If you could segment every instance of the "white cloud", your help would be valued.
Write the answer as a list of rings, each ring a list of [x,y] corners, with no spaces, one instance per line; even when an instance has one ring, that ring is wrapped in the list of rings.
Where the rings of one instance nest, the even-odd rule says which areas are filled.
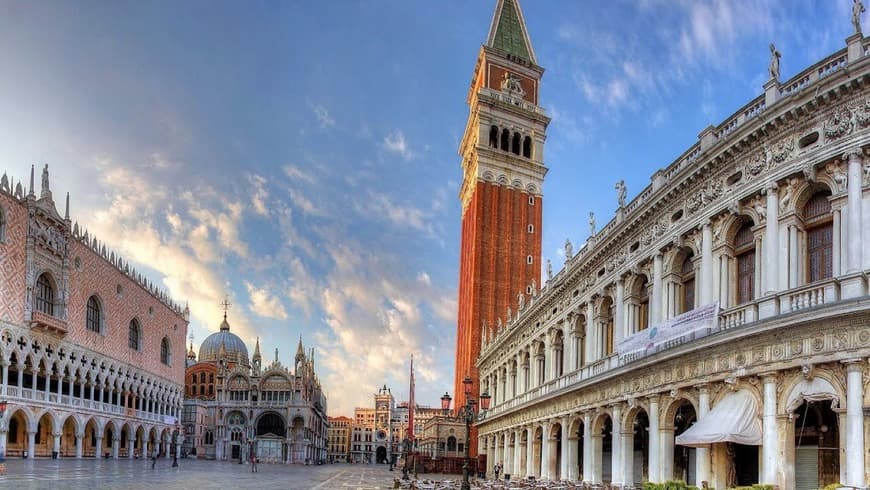
[[[253,191],[251,197],[251,203],[254,210],[258,215],[264,216],[268,215],[268,208],[266,202],[269,196],[268,190],[266,187],[266,179],[260,175],[254,174],[248,176],[253,187]]]
[[[373,219],[384,219],[403,228],[408,228],[426,233],[434,236],[434,230],[430,218],[430,213],[409,204],[396,204],[391,197],[385,194],[373,192],[369,192],[367,199],[356,201],[357,211],[361,214]]]
[[[312,109],[318,121],[320,128],[325,129],[330,128],[335,126],[335,121],[330,115],[327,109],[321,105],[315,105]]]
[[[291,164],[287,164],[282,167],[284,174],[292,180],[299,181],[310,184],[314,184],[317,180],[311,173],[304,171],[297,166]]]
[[[278,297],[274,295],[266,288],[258,288],[249,282],[244,281],[251,302],[250,309],[252,312],[262,317],[283,320],[287,319],[288,315],[283,305]]]
[[[395,130],[386,136],[383,141],[383,146],[387,151],[399,154],[403,159],[408,160],[413,159],[414,154],[406,140],[405,136],[401,130]]]

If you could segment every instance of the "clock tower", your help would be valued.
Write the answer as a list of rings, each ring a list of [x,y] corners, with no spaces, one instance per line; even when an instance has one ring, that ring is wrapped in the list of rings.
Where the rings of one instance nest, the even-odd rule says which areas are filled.
[[[462,216],[455,386],[456,408],[465,405],[465,397],[462,381],[467,375],[473,380],[472,395],[475,399],[483,389],[493,393],[493,386],[481,386],[476,366],[483,335],[490,335],[517,312],[520,294],[528,297],[537,287],[541,272],[541,252],[542,188],[547,169],[544,164],[544,144],[550,119],[539,105],[540,83],[544,70],[538,65],[518,0],[498,0],[486,43],[480,49],[467,98],[470,112],[459,151],[462,158],[463,182],[460,193]],[[476,455],[476,437],[472,437],[471,453]]]

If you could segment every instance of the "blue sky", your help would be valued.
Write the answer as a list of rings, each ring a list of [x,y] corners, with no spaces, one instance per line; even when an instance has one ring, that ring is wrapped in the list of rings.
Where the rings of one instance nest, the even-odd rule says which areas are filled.
[[[460,212],[457,196],[462,175],[457,148],[468,112],[465,100],[478,50],[487,35],[495,0],[264,2],[3,2],[0,6],[0,165],[17,180],[26,177],[31,164],[49,164],[54,194],[70,191],[73,217],[180,300],[190,301],[195,346],[219,327],[223,294],[231,296],[230,324],[252,349],[257,335],[268,360],[278,347],[281,360],[288,364],[300,335],[315,352],[318,371],[330,397],[330,415],[351,415],[354,406],[369,406],[377,387],[387,383],[400,400],[407,399],[408,356],[414,353],[419,403],[434,405],[453,385]],[[720,123],[763,90],[771,40],[781,52],[783,81],[841,47],[851,31],[851,0],[801,2],[753,0],[525,1],[522,6],[539,63],[546,69],[540,99],[552,118],[544,154],[549,170],[544,189],[544,257],[560,268],[563,241],[569,237],[577,248],[586,240],[588,211],[596,213],[599,228],[612,218],[616,205],[615,181],[625,178],[629,200],[648,184],[650,175],[683,153],[707,125]]]

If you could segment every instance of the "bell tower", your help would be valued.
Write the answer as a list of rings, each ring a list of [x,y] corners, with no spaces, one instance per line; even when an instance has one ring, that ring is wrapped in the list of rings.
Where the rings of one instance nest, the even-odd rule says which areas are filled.
[[[537,286],[541,272],[542,186],[547,170],[544,164],[543,152],[549,118],[539,105],[540,81],[544,71],[537,63],[518,0],[498,0],[486,43],[480,49],[467,98],[470,111],[460,149],[464,177],[460,194],[462,214],[455,392],[456,408],[465,405],[465,396],[462,381],[467,375],[472,378],[472,398],[487,388],[492,395],[493,387],[481,386],[476,364],[484,334],[490,335],[499,324],[507,322],[510,315],[516,316],[520,295],[528,296]],[[472,454],[476,454],[476,437],[472,437]]]

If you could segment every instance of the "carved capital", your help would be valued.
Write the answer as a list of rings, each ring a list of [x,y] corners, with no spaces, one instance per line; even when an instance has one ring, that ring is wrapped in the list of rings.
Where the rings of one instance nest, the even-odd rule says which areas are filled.
[[[842,160],[846,161],[850,161],[858,159],[859,161],[863,155],[863,150],[859,147],[848,148],[842,155]]]

